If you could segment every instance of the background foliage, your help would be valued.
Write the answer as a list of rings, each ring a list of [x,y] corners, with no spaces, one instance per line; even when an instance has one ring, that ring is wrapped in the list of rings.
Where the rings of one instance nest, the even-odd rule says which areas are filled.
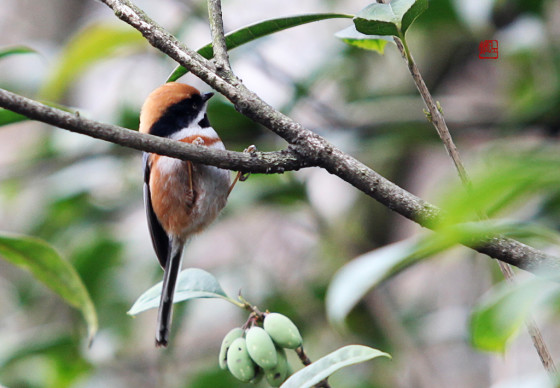
[[[503,292],[480,297],[501,279],[493,262],[465,248],[453,249],[403,270],[388,271],[388,279],[360,300],[347,319],[347,331],[338,331],[328,323],[324,297],[336,271],[354,257],[379,254],[377,248],[412,237],[425,237],[421,229],[317,168],[278,176],[253,176],[235,189],[223,217],[186,249],[186,263],[212,272],[231,296],[241,288],[247,298],[261,307],[289,315],[301,329],[308,354],[315,359],[351,342],[367,345],[392,353],[393,357],[339,372],[331,378],[332,387],[514,386],[546,378],[526,334],[510,342],[505,356],[481,352],[471,346],[469,324],[475,306],[474,320],[493,315],[491,307]],[[156,314],[150,311],[133,319],[125,314],[139,295],[162,277],[150,244],[142,207],[140,153],[35,123],[23,122],[0,127],[0,229],[45,239],[77,269],[98,311],[99,331],[91,349],[87,348],[86,328],[81,315],[32,276],[2,259],[0,265],[0,383],[8,387],[153,387],[234,387],[242,385],[217,367],[218,346],[224,334],[247,318],[236,308],[216,299],[178,305],[172,349],[164,353],[152,347]],[[557,253],[560,201],[557,189],[560,87],[559,6],[557,1],[472,1],[430,0],[428,9],[407,32],[408,43],[429,87],[443,107],[446,119],[478,187],[477,204],[493,216],[515,223],[512,233],[533,245]],[[347,46],[333,35],[350,24],[342,18],[298,27],[236,49],[231,55],[235,72],[259,95],[408,190],[447,209],[458,221],[471,221],[477,212],[464,199],[451,163],[422,111],[422,104],[398,51],[388,44],[384,56]],[[137,129],[139,107],[147,94],[166,79],[176,65],[145,44],[139,35],[115,19],[109,10],[94,1],[53,0],[38,2],[4,0],[0,17],[0,49],[26,46],[33,51],[0,58],[0,87],[79,110],[81,115]],[[365,4],[357,1],[282,1],[254,2],[231,0],[223,4],[226,32],[266,18],[313,12],[357,13]],[[210,41],[204,1],[137,1],[139,6],[195,49]],[[283,146],[277,138],[234,111],[228,102],[215,97],[209,108],[210,119],[229,149],[240,150],[253,143],[262,151]],[[554,357],[560,355],[554,285],[538,292],[524,283],[522,305],[545,305],[536,312]],[[486,39],[499,39],[499,60],[479,60],[478,43]],[[0,111],[0,122],[15,122],[21,118]],[[208,89],[190,74],[181,80]],[[547,303],[537,303],[535,296],[547,297]]]

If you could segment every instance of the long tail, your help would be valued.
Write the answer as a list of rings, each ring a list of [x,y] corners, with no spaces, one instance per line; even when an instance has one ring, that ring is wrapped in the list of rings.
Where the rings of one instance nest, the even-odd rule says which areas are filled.
[[[183,244],[178,244],[171,240],[170,243],[168,258],[164,271],[164,278],[158,314],[158,328],[156,334],[155,343],[157,347],[166,347],[168,343],[169,334],[172,320],[173,302],[177,278],[179,272],[181,268]]]

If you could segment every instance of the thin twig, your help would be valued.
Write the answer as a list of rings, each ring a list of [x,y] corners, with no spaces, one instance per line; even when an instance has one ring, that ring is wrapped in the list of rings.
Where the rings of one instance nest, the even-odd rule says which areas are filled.
[[[295,350],[298,357],[304,366],[308,366],[312,363],[311,361],[305,352],[303,346],[301,346],[295,349]],[[316,384],[315,387],[320,388],[330,388],[330,386],[327,379],[325,379]]]
[[[525,325],[528,333],[538,354],[542,364],[545,369],[549,374],[554,383],[557,377],[558,372],[552,357],[540,330],[536,322],[530,313],[525,320]],[[510,284],[515,285],[516,283],[515,274],[512,269],[511,266],[498,260],[499,267],[506,279]]]
[[[406,41],[395,37],[395,42],[408,65],[409,70],[414,80],[415,84],[425,103],[430,115],[430,119],[443,143],[456,168],[462,183],[467,187],[471,187],[471,181],[461,160],[458,150],[454,143],[451,135],[447,126],[443,115],[437,105],[428,89],[410,52],[406,46]]]
[[[212,37],[212,45],[217,74],[218,73],[224,78],[231,82],[235,80],[235,77],[232,71],[229,59],[225,37],[223,22],[221,0],[208,0],[208,9],[210,25]]]

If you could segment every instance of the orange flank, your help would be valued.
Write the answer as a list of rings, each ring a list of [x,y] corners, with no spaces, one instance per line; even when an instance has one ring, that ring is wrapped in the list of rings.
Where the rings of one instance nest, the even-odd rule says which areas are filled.
[[[187,163],[160,156],[152,153],[152,168],[150,176],[151,198],[153,210],[162,226],[167,233],[177,236],[182,235],[185,225],[190,225],[192,209],[196,199],[196,188],[192,189],[190,186],[189,171]],[[161,168],[161,163],[178,163],[173,167],[173,171],[166,171],[166,168]]]

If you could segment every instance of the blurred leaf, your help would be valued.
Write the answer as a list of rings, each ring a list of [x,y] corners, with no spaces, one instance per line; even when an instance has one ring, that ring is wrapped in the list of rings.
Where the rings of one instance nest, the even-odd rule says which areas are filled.
[[[55,65],[40,93],[40,97],[55,101],[60,99],[68,88],[78,76],[88,68],[101,60],[112,56],[120,49],[124,47],[132,48],[136,48],[145,44],[145,40],[139,32],[127,26],[125,28],[120,24],[104,24],[100,23],[89,26],[72,37],[62,52],[57,64]]]
[[[35,221],[35,225],[31,230],[32,234],[41,236],[50,241],[56,238],[59,234],[64,233],[67,235],[83,223],[101,222],[104,209],[98,207],[93,204],[91,196],[89,192],[80,191],[80,192],[65,196],[58,197],[48,204],[42,217],[36,217]],[[73,229],[68,230],[69,226]]]
[[[71,305],[80,310],[88,326],[88,335],[91,342],[98,328],[97,315],[87,290],[82,281],[74,269],[67,261],[63,260],[55,250],[44,241],[30,237],[1,234],[0,239],[0,253],[4,259],[15,265],[27,270],[38,280],[42,282],[63,298]]]
[[[369,35],[384,35],[403,36],[414,20],[428,8],[428,0],[395,0],[388,4],[373,3],[368,6],[358,13],[354,20],[354,24],[359,32]]]
[[[543,298],[546,287],[551,285],[539,279],[532,279],[523,283],[513,285],[504,281],[490,290],[479,304],[473,310],[469,326],[472,344],[479,349],[487,351],[503,353],[508,343],[517,333],[531,313],[538,300]],[[556,287],[555,294],[559,293]]]
[[[138,130],[139,126],[139,108],[125,105],[121,107],[118,113],[119,116],[117,120],[117,125],[133,130]]]
[[[10,47],[2,49],[0,49],[0,59],[9,56],[19,54],[23,54],[36,53],[36,51],[28,47],[24,46],[13,46],[15,47]]]
[[[392,37],[383,36],[379,35],[366,35],[362,33],[357,31],[354,25],[352,25],[336,33],[335,36],[343,41],[349,45],[363,49],[368,50],[375,51],[383,55],[385,46],[389,42],[395,43]]]
[[[210,101],[207,111],[213,128],[219,133],[222,140],[230,147],[235,144],[241,147],[245,147],[252,142],[254,142],[254,137],[259,135],[264,132],[259,125],[237,111],[230,102],[222,98],[213,97]]]
[[[340,369],[344,367],[367,361],[381,356],[391,358],[389,354],[372,348],[360,345],[350,345],[339,349],[323,357],[295,373],[286,380],[281,386],[281,388],[306,388],[311,387],[328,377]]]
[[[556,230],[560,231],[560,189],[549,194],[549,196],[545,199],[537,213],[533,217],[540,221],[552,226]]]
[[[544,8],[544,0],[498,0],[494,2],[492,10],[492,20],[496,26],[501,29],[507,26],[523,15],[529,13],[529,14],[542,15]]]
[[[554,244],[560,244],[560,232],[542,225],[519,222],[514,223],[510,222],[497,224],[495,227],[494,234],[498,234],[517,239],[536,239]]]
[[[198,388],[221,387],[235,388],[236,387],[247,388],[249,385],[238,380],[229,373],[224,373],[224,371],[216,367],[206,370],[202,370],[202,368],[197,368],[196,374],[191,375],[189,379],[188,388]]]
[[[422,18],[415,22],[429,29],[437,30],[443,26],[452,34],[453,34],[460,30],[464,27],[461,24],[457,9],[454,0],[429,0],[429,4],[430,12],[423,14]]]
[[[441,228],[454,224],[477,220],[482,213],[492,218],[505,209],[509,208],[532,195],[539,193],[547,189],[556,189],[560,184],[560,158],[554,153],[550,154],[541,150],[531,153],[527,152],[516,155],[508,155],[492,160],[491,165],[485,165],[478,172],[472,175],[473,185],[469,191],[465,191],[463,187],[458,185],[448,192],[442,207],[446,215],[444,221],[445,225],[440,225]]]
[[[4,108],[0,108],[0,126],[7,125],[19,122],[29,120],[29,118]],[[75,113],[76,111],[69,107],[63,105],[50,102],[40,101],[42,103],[49,106],[68,112]]]
[[[68,331],[62,334],[58,328],[54,330],[48,326],[44,325],[32,332],[22,335],[21,338],[11,338],[9,343],[3,343],[3,348],[0,354],[0,369],[4,370],[10,364],[22,360],[35,354],[39,354],[46,353],[54,348],[75,345],[75,341],[73,341]]]
[[[229,299],[223,290],[217,279],[209,273],[201,269],[195,268],[190,268],[182,271],[178,274],[177,284],[175,292],[174,303],[199,298],[216,298]],[[159,306],[162,286],[163,282],[159,282],[141,295],[127,313],[130,315],[136,315],[139,313]]]
[[[88,239],[78,246],[72,254],[72,262],[76,270],[81,276],[92,298],[95,302],[99,310],[104,301],[108,301],[107,293],[110,292],[111,279],[113,279],[112,272],[117,271],[116,267],[122,259],[123,251],[123,243],[113,238],[111,232],[104,230],[100,224],[97,228],[88,232]],[[110,297],[111,302],[117,302],[114,297]],[[100,316],[103,311],[99,311]]]
[[[231,200],[237,206],[247,206],[261,203],[271,205],[292,206],[298,203],[304,203],[307,199],[307,193],[304,183],[300,180],[295,179],[293,174],[277,174],[273,175],[253,174],[247,181],[238,183],[232,193]]]
[[[528,223],[519,223],[489,220],[474,222],[469,222],[458,224],[450,224],[444,223],[434,230],[436,233],[423,240],[426,246],[431,245],[433,251],[440,250],[459,244],[464,244],[469,246],[473,246],[481,244],[493,237],[499,236],[515,238],[534,238],[551,243],[558,243],[560,240],[560,236],[556,231],[539,225]]]
[[[356,304],[366,295],[369,290],[391,276],[422,259],[441,251],[449,247],[447,243],[442,244],[436,240],[437,234],[424,240],[409,239],[377,249],[357,257],[346,264],[336,273],[327,290],[326,302],[327,314],[331,322],[338,325],[342,325],[345,318]]]
[[[352,18],[352,15],[329,13],[323,14],[306,14],[295,16],[267,20],[246,26],[234,31],[230,32],[225,35],[227,49],[231,50],[242,45],[265,36],[284,30],[301,25],[317,21],[336,18]],[[188,72],[184,67],[178,65],[166,81],[171,82],[175,81]],[[205,58],[210,60],[213,56],[212,44],[210,43],[196,51]]]
[[[0,108],[0,126],[2,126],[11,124],[23,121],[28,120],[27,117],[24,116],[6,109]]]
[[[369,252],[351,261],[341,268],[334,277],[329,287],[326,300],[329,319],[334,323],[340,325],[351,310],[364,296],[370,289],[389,277],[422,259],[461,243],[471,246],[479,244],[494,236],[501,235],[515,237],[534,237],[558,243],[558,234],[550,229],[531,224],[489,221],[472,221],[479,218],[481,214],[495,215],[497,212],[545,189],[556,189],[560,184],[560,159],[554,154],[549,154],[543,151],[533,154],[522,154],[495,162],[491,168],[486,167],[480,175],[473,175],[473,188],[467,192],[463,187],[458,187],[449,194],[443,208],[445,216],[440,224],[435,226],[435,233],[419,240],[408,240]]]

